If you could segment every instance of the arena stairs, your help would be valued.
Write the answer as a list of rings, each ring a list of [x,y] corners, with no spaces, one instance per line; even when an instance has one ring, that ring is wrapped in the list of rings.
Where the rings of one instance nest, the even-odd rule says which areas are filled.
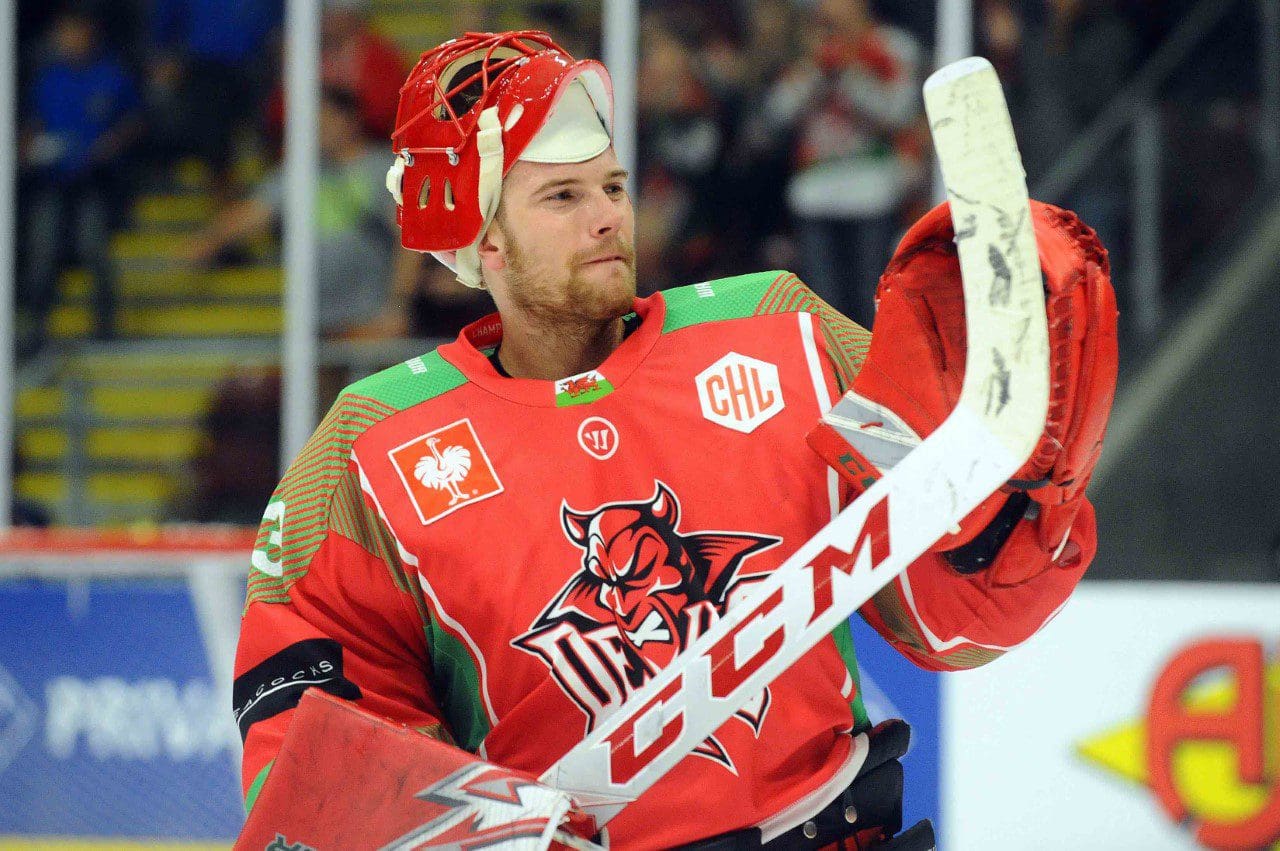
[[[114,237],[111,251],[118,267],[118,341],[107,344],[86,343],[93,325],[91,279],[84,270],[70,271],[61,281],[60,302],[50,318],[48,331],[58,353],[20,375],[16,406],[18,457],[14,495],[45,508],[55,523],[114,527],[144,525],[179,516],[184,495],[190,491],[191,463],[206,443],[200,426],[216,387],[238,368],[276,361],[281,323],[282,273],[273,239],[251,245],[244,265],[200,271],[181,264],[175,255],[187,236],[213,216],[214,204],[204,167],[188,160],[137,199],[130,219]],[[411,0],[373,0],[369,7],[371,26],[398,46],[408,65],[428,46],[437,44],[484,16],[485,26],[507,29],[526,26],[534,0],[514,0],[482,6],[477,0],[463,0],[446,8]],[[250,161],[240,181],[250,185],[261,166]]]
[[[137,198],[129,225],[114,235],[111,250],[117,268],[118,340],[108,343],[86,343],[93,325],[92,284],[87,271],[71,269],[60,280],[60,299],[47,325],[54,352],[23,372],[17,393],[15,426],[19,459],[15,477],[15,496],[39,505],[59,524],[114,526],[145,524],[170,516],[189,487],[191,462],[204,444],[201,424],[216,386],[238,368],[274,359],[281,326],[281,271],[270,239],[251,245],[245,264],[206,270],[193,268],[177,260],[178,248],[214,213],[214,202],[207,189],[208,176],[198,162],[185,162],[176,168],[171,182]]]

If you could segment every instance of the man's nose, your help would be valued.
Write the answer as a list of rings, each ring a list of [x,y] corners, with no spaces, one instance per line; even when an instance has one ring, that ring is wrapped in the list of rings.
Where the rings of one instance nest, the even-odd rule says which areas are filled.
[[[602,193],[594,206],[593,217],[593,236],[602,237],[608,236],[620,230],[623,219],[622,204]]]

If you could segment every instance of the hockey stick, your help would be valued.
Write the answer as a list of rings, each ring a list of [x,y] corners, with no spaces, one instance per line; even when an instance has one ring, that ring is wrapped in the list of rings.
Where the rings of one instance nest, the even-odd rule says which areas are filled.
[[[950,200],[963,281],[968,349],[964,380],[957,406],[940,427],[757,586],[750,597],[737,605],[541,776],[541,781],[569,793],[603,825],[671,769],[748,700],[825,637],[1013,475],[1030,455],[1044,427],[1048,396],[1048,349],[1043,288],[1022,168],[999,81],[989,62],[974,56],[933,73],[924,86],[926,109]]]

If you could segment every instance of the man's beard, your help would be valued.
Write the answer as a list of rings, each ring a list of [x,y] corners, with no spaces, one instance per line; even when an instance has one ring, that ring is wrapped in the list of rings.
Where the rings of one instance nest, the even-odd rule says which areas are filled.
[[[549,270],[532,263],[517,241],[508,236],[506,276],[510,298],[517,308],[531,317],[550,322],[606,322],[623,316],[632,311],[636,290],[635,257],[634,248],[619,238],[597,248],[579,253],[570,258],[567,269]],[[621,277],[598,283],[587,280],[583,275],[584,263],[594,257],[615,252],[623,258]]]

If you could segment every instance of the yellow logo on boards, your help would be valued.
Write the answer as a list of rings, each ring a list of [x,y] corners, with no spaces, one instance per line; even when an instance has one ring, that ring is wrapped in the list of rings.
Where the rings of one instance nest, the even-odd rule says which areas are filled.
[[[1182,648],[1152,682],[1146,717],[1123,723],[1076,744],[1078,756],[1114,774],[1150,789],[1172,821],[1189,823],[1197,841],[1209,848],[1265,848],[1280,851],[1280,659],[1264,663],[1261,642],[1252,639],[1216,638],[1199,641]]]

